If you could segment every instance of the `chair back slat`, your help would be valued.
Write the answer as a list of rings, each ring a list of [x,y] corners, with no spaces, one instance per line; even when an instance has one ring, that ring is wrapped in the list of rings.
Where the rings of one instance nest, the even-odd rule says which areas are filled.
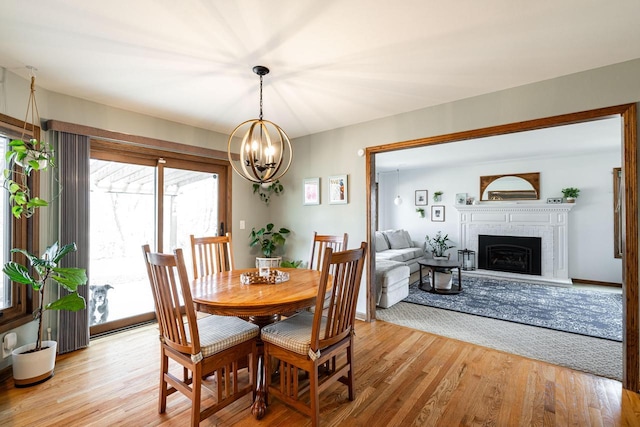
[[[196,237],[190,234],[194,278],[197,278],[226,271],[230,271],[234,269],[234,261],[232,249],[232,241],[230,232],[223,236],[218,236]]]
[[[323,257],[324,261],[321,271],[321,276],[318,295],[316,302],[311,340],[311,347],[313,351],[329,346],[341,340],[352,333],[356,310],[357,300],[367,249],[367,242],[362,242],[360,248],[338,252],[333,252],[332,248],[326,248]],[[330,279],[333,285],[328,305],[325,300],[325,294]],[[326,325],[322,331],[323,315]]]
[[[320,271],[324,261],[325,250],[330,247],[335,252],[343,251],[347,249],[348,237],[347,233],[341,236],[333,235],[320,235],[316,232],[314,232],[311,247],[308,265],[308,268],[311,269]]]
[[[161,338],[165,344],[179,352],[189,354],[198,354],[200,350],[200,343],[195,312],[188,280],[182,249],[176,249],[173,254],[151,253],[148,245],[143,245],[143,252],[146,264],[155,305],[156,312]],[[185,316],[187,326],[185,326]]]

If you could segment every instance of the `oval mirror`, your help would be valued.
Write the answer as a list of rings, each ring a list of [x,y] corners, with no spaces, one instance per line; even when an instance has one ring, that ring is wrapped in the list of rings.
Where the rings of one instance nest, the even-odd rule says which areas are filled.
[[[480,187],[481,201],[529,200],[539,200],[539,172],[534,173],[513,174],[486,176],[480,176]]]

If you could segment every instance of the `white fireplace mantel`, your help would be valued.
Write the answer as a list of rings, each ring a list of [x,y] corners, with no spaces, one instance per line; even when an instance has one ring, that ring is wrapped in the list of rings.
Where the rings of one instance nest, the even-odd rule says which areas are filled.
[[[541,278],[552,282],[565,283],[571,283],[568,270],[568,232],[569,212],[575,205],[570,203],[554,204],[489,202],[478,205],[456,205],[459,214],[460,238],[461,247],[478,252],[478,235],[494,235],[528,237],[541,237],[542,251]]]

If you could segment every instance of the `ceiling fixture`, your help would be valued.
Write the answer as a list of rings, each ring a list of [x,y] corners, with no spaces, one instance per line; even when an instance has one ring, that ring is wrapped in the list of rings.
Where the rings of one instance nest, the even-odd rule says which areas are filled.
[[[259,118],[246,121],[237,126],[231,134],[228,141],[228,158],[235,172],[245,179],[259,184],[274,182],[283,176],[289,169],[293,156],[291,143],[285,132],[276,124],[267,120],[263,120],[263,101],[262,96],[263,76],[269,73],[269,68],[262,66],[255,66],[252,71],[260,77],[260,103]],[[232,146],[238,139],[242,136],[239,152],[239,162],[232,157]]]
[[[396,189],[398,193],[397,197],[394,199],[394,203],[397,207],[398,206],[402,204],[402,199],[399,194],[399,168],[397,171],[397,189]]]

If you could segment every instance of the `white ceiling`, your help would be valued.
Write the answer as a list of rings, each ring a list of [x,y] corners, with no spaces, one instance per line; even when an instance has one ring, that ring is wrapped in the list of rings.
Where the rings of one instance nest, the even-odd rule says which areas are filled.
[[[0,7],[0,66],[28,78],[27,64],[37,68],[36,85],[52,91],[229,134],[238,123],[258,115],[258,77],[250,71],[254,65],[266,65],[272,72],[265,77],[264,117],[277,123],[293,138],[624,61],[640,58],[640,0],[553,0],[460,0],[456,1],[428,0],[379,1],[363,0],[240,0],[234,1],[178,0],[115,0],[104,2],[81,0],[32,0],[24,1],[3,1]]]

